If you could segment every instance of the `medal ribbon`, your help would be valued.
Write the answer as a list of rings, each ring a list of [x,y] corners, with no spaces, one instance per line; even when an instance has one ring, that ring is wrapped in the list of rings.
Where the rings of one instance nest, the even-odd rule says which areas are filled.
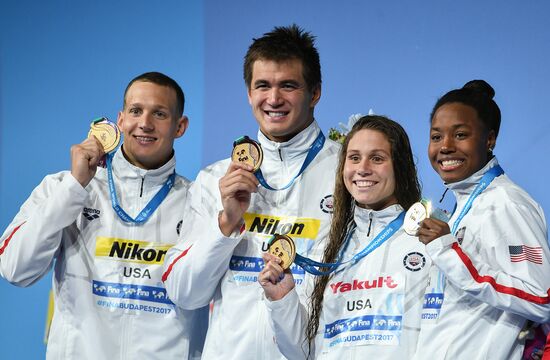
[[[482,178],[472,193],[469,197],[466,203],[462,209],[459,215],[453,224],[451,232],[454,236],[460,222],[470,209],[475,198],[485,190],[494,179],[504,173],[503,169],[498,165],[496,165],[487,171]]]
[[[175,178],[175,171],[169,176],[167,180],[161,188],[138,215],[135,219],[128,215],[121,207],[118,202],[112,171],[112,159],[115,154],[107,154],[107,164],[108,180],[112,207],[119,217],[119,218],[125,222],[129,222],[137,224],[141,224],[148,220],[148,219],[162,202],[165,198],[174,184]]]
[[[283,190],[289,188],[295,181],[305,170],[310,163],[311,163],[322,148],[325,141],[325,137],[321,130],[309,150],[305,160],[297,175],[295,175],[289,183],[285,186],[281,188],[277,189],[270,186],[265,179],[260,169],[254,173],[256,177],[262,186],[263,186],[267,189],[275,191]]]
[[[355,230],[355,225],[348,232],[341,253],[339,254],[338,259],[335,263],[325,263],[317,262],[306,257],[296,254],[294,262],[310,274],[317,275],[327,275],[333,272],[342,265],[349,263],[351,266],[355,264],[378,248],[389,239],[400,229],[403,224],[405,215],[405,211],[403,211],[391,222],[361,251],[348,260],[343,262],[341,260],[343,253],[347,246]],[[327,268],[327,271],[322,271],[316,268]]]

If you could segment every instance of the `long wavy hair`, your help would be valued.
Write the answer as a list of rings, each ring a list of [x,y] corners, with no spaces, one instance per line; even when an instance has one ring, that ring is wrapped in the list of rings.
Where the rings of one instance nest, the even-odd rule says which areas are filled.
[[[394,193],[399,204],[406,210],[421,198],[421,187],[417,177],[417,172],[408,136],[402,126],[396,122],[384,116],[368,115],[359,119],[347,135],[340,153],[335,182],[333,215],[329,235],[329,240],[324,253],[323,262],[328,263],[334,262],[346,237],[348,227],[353,221],[355,202],[350,193],[344,185],[343,173],[349,142],[357,132],[366,129],[378,131],[385,135],[391,146],[391,154],[396,186]],[[320,314],[322,309],[324,294],[330,275],[316,277],[313,293],[310,298],[310,314],[306,332],[307,340],[311,346],[314,341],[319,325]],[[308,358],[312,355],[310,350]]]

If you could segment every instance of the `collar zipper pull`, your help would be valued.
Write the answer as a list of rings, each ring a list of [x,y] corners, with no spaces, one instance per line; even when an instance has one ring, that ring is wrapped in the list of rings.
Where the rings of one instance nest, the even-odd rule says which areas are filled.
[[[372,222],[372,212],[370,212],[369,215],[369,225],[367,235],[368,238],[370,235],[371,228]]]
[[[443,203],[442,202],[446,194],[449,189],[450,188],[446,188],[446,189],[443,194],[439,201],[439,203]]]

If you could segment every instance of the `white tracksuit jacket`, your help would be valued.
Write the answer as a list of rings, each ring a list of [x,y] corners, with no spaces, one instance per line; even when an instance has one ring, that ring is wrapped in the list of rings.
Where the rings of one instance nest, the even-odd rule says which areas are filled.
[[[55,306],[53,321],[48,341],[47,358],[59,360],[74,359],[186,359],[193,356],[200,356],[207,324],[208,308],[187,312],[176,307],[167,297],[161,278],[163,262],[167,251],[177,240],[181,220],[186,208],[186,197],[189,181],[180,176],[176,176],[175,184],[161,204],[143,225],[128,224],[119,219],[111,205],[106,169],[98,168],[96,174],[85,190],[68,171],[47,176],[26,201],[0,240],[0,274],[14,285],[27,286],[37,281],[55,264],[53,283]],[[135,217],[158,191],[175,168],[175,157],[159,169],[147,171],[130,165],[118,149],[113,160],[113,175],[119,203],[130,216]]]
[[[184,308],[192,309],[207,305],[213,298],[213,310],[202,359],[283,359],[276,345],[268,320],[267,309],[262,302],[264,291],[256,280],[263,266],[262,255],[262,243],[274,233],[287,233],[296,240],[297,252],[319,259],[322,246],[320,242],[328,234],[335,172],[340,146],[327,138],[322,149],[305,171],[289,189],[278,191],[267,190],[260,185],[257,193],[252,194],[251,203],[244,217],[246,229],[242,234],[236,233],[229,237],[223,237],[218,225],[218,213],[222,208],[218,184],[230,164],[229,159],[218,162],[200,172],[190,191],[191,213],[186,215],[182,229],[181,241],[168,252],[165,264],[166,272],[164,278],[167,291],[174,302]],[[280,188],[287,184],[298,172],[303,163],[309,149],[320,131],[316,121],[285,144],[272,142],[258,131],[258,138],[265,154],[261,170],[270,186]],[[294,265],[292,269],[301,297],[305,277],[302,269]]]
[[[425,303],[416,359],[520,359],[524,345],[517,337],[527,319],[544,323],[550,319],[550,254],[547,243],[547,228],[542,209],[528,194],[503,174],[495,179],[474,201],[470,210],[458,225],[456,233],[440,237],[425,246],[434,265],[430,272],[430,283],[426,291]],[[457,209],[448,223],[452,226],[473,190],[487,170],[499,163],[494,157],[485,167],[465,180],[447,185],[454,193],[457,201]],[[529,253],[529,258],[521,261]]]
[[[332,275],[325,290],[318,331],[311,359],[409,359],[414,354],[420,329],[420,318],[430,265],[424,246],[416,237],[408,235],[401,229],[378,248],[354,265],[347,266]],[[306,308],[299,303],[294,289],[282,299],[277,301],[264,300],[270,311],[271,322],[280,350],[290,359],[304,359],[308,352],[305,334],[308,317]],[[380,211],[356,208],[354,216],[357,227],[343,256],[344,261],[351,258],[365,248],[393,220],[404,210],[398,205],[393,205]]]

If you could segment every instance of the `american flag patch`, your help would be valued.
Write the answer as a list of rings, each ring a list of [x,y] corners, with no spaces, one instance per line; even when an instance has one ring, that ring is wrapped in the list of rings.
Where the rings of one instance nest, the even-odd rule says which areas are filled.
[[[515,246],[509,246],[510,259],[513,262],[529,261],[538,264],[542,264],[542,247],[531,247],[524,245],[517,245]]]

